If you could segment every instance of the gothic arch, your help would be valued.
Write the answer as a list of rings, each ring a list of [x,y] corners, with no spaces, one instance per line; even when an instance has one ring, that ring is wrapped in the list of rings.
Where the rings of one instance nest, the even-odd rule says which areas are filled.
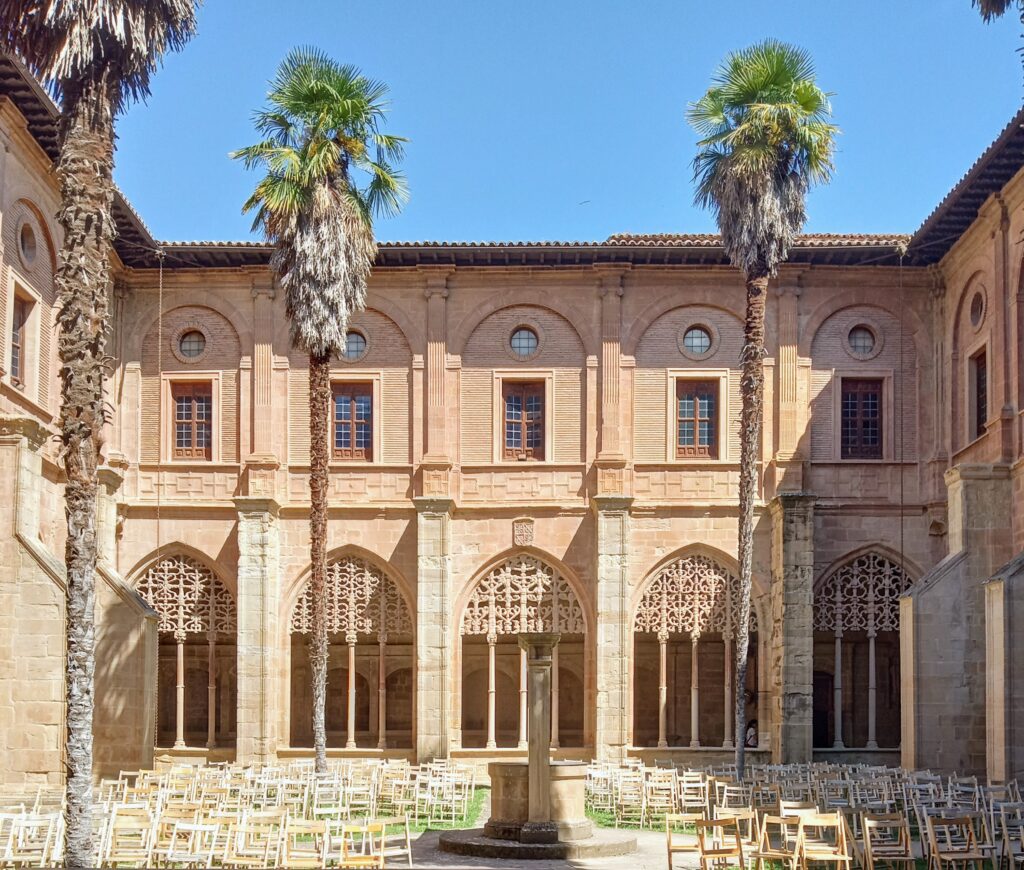
[[[870,633],[881,631],[899,632],[899,598],[913,587],[913,575],[900,565],[900,557],[883,547],[868,546],[845,556],[819,577],[814,586],[814,603],[813,630],[828,631],[840,635],[847,630],[864,630]]]
[[[717,563],[729,573],[738,576],[739,566],[737,560],[728,554],[716,548],[700,544],[690,544],[665,556],[650,569],[633,591],[630,602],[630,613],[634,615],[648,586],[664,568],[674,562],[693,556],[701,556]],[[765,615],[762,611],[761,600],[768,591],[762,579],[755,573],[752,578],[752,613],[760,624],[767,624],[764,619]]]
[[[412,618],[415,627],[415,597],[409,584],[402,573],[388,560],[365,548],[351,544],[344,544],[327,552],[327,565],[352,557],[364,561],[393,582]],[[298,602],[308,586],[311,574],[311,566],[307,565],[289,581],[282,590],[284,624],[287,625]]]
[[[237,598],[237,588],[231,572],[221,561],[210,557],[199,549],[180,540],[172,540],[159,546],[138,561],[125,575],[129,579],[128,585],[138,592],[138,585],[145,573],[162,559],[170,555],[175,555],[189,558],[210,570],[229,591],[233,598]]]
[[[702,634],[712,632],[735,633],[736,628],[731,605],[739,593],[738,567],[734,561],[709,548],[687,547],[667,557],[647,575],[634,594],[631,609],[633,632]],[[756,595],[752,595],[750,632],[756,632],[761,620]]]
[[[198,635],[233,639],[237,626],[235,598],[220,578],[205,562],[185,553],[167,550],[156,559],[136,578],[134,589],[157,614],[159,632],[171,635],[179,642],[189,635]]]
[[[457,598],[455,610],[456,617],[455,630],[461,635],[467,612],[473,604],[473,598],[482,583],[497,571],[519,559],[531,560],[549,571],[551,578],[558,577],[569,591],[579,607],[579,618],[582,622],[582,629],[579,633],[590,636],[592,626],[589,601],[581,584],[573,572],[559,560],[544,551],[534,547],[524,546],[509,548],[490,560],[474,574],[472,579],[461,592]],[[531,627],[530,631],[551,630]],[[543,618],[547,618],[547,608]]]
[[[414,609],[389,569],[379,565],[375,559],[364,557],[347,547],[327,558],[327,617],[329,634],[344,635],[349,642],[355,642],[358,636],[373,636],[385,639],[390,635],[413,635],[415,628]],[[312,603],[309,599],[308,573],[289,609],[288,629],[291,634],[308,634],[312,627]]]
[[[518,290],[514,296],[507,294],[494,294],[489,301],[475,308],[465,315],[452,331],[449,349],[452,354],[462,355],[469,340],[479,326],[490,316],[504,309],[525,306],[531,306],[546,309],[561,317],[577,335],[583,347],[584,355],[592,355],[598,352],[598,341],[594,330],[588,327],[585,313],[566,307],[554,299],[551,293],[538,290]]]

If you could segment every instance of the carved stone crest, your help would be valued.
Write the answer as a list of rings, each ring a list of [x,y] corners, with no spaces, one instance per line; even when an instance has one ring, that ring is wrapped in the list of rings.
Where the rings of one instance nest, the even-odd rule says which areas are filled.
[[[524,517],[513,520],[513,545],[519,547],[532,546],[534,542],[534,522],[532,518]]]

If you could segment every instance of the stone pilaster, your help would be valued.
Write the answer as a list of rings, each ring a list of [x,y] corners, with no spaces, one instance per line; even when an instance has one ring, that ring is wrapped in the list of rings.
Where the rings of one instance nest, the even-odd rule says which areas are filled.
[[[116,567],[117,559],[117,531],[118,515],[117,494],[120,489],[123,479],[122,475],[108,465],[98,469],[97,475],[99,483],[97,505],[97,544],[98,558],[112,567]]]
[[[274,761],[278,746],[279,699],[278,670],[278,615],[280,604],[280,553],[278,503],[272,499],[245,496],[233,499],[238,514],[237,629],[237,760],[244,764],[258,764]]]
[[[416,754],[419,761],[428,761],[438,757],[446,757],[453,742],[457,745],[459,736],[450,734],[449,726],[453,701],[453,678],[451,666],[453,659],[450,539],[449,527],[452,503],[450,499],[416,498],[417,518],[417,616],[416,649]]]
[[[631,632],[630,620],[628,562],[629,556],[629,510],[633,499],[620,496],[598,496],[593,499],[597,534],[596,571],[596,709],[595,750],[599,760],[623,759],[629,744],[629,656]]]
[[[813,512],[815,496],[805,493],[781,493],[772,501],[771,594],[772,629],[770,652],[771,684],[771,746],[773,763],[810,762],[812,749],[813,677],[813,636],[814,524]]]
[[[273,440],[273,340],[275,325],[274,299],[275,293],[272,285],[258,284],[254,281],[252,286],[253,308],[252,402],[252,436],[251,440],[253,457],[261,462],[276,461]]]
[[[798,355],[799,317],[798,302],[801,291],[798,286],[786,285],[777,289],[778,344],[777,367],[779,430],[779,443],[776,457],[777,477],[777,488],[781,491],[800,492],[803,485],[803,458],[800,452],[800,438],[804,430],[803,411],[798,400],[798,378],[799,374]]]

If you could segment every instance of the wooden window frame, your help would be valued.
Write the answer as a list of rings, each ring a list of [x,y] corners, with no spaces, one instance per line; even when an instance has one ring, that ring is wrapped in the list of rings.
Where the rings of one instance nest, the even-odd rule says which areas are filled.
[[[213,460],[215,439],[217,431],[213,383],[208,380],[175,380],[170,387],[173,416],[171,421],[172,431],[172,440],[170,446],[173,459],[178,461],[209,462]],[[178,402],[183,397],[190,398],[192,405],[191,417],[185,421],[178,417]],[[207,420],[201,420],[196,413],[196,399],[202,397],[209,398],[209,414]],[[186,421],[191,429],[191,443],[187,446],[178,445],[179,426]],[[206,446],[199,445],[199,434],[203,427],[209,432]]]
[[[548,383],[543,379],[503,379],[501,383],[500,425],[501,433],[501,459],[506,462],[544,462],[547,456],[548,402]],[[519,395],[522,402],[519,420],[508,418],[508,398],[513,395]],[[526,404],[527,400],[539,396],[541,403],[539,417],[531,422],[527,417]],[[519,447],[510,446],[508,436],[510,426],[519,431]],[[535,435],[539,429],[539,438],[531,437],[531,428]],[[528,446],[529,441],[540,442]]]
[[[730,368],[705,368],[695,367],[667,369],[667,374],[665,398],[665,433],[664,438],[665,462],[673,464],[727,464],[732,461],[729,442],[731,421],[730,414]],[[714,383],[717,391],[715,422],[716,441],[714,455],[686,455],[678,449],[678,397],[681,389],[680,382],[686,383],[699,382]]]
[[[674,451],[676,460],[717,460],[720,454],[721,434],[720,409],[721,397],[721,383],[719,378],[676,378],[675,383],[675,399],[673,404],[674,430]],[[710,414],[704,417],[700,416],[696,393],[697,389],[710,389],[713,393],[713,406]],[[680,401],[686,393],[694,393],[694,414],[689,417],[681,417],[679,411]],[[684,423],[692,423],[694,427],[694,443],[690,445],[680,445],[680,434]],[[698,444],[700,436],[699,432],[701,423],[708,423],[712,431],[711,443],[707,445]]]
[[[10,360],[10,380],[12,385],[23,391],[27,388],[28,380],[27,372],[28,358],[28,350],[30,342],[29,332],[35,301],[22,293],[14,291],[11,309],[11,324],[10,341],[11,345]],[[19,314],[23,312],[22,316],[19,323]]]
[[[968,382],[968,443],[975,441],[985,435],[990,412],[990,371],[987,344],[983,344],[969,355],[967,362]]]
[[[159,453],[161,462],[178,464],[199,463],[205,465],[222,463],[222,449],[223,425],[222,416],[224,404],[222,400],[222,372],[208,370],[196,371],[179,371],[162,373],[160,390],[162,407],[162,428]],[[175,406],[174,392],[178,384],[205,384],[209,384],[212,398],[211,417],[211,442],[210,459],[180,456],[176,456]],[[142,423],[140,414],[139,444],[143,441]]]
[[[332,461],[348,463],[353,462],[374,462],[377,422],[374,382],[365,380],[335,380],[331,385],[330,449]],[[361,421],[355,416],[355,401],[361,397],[366,397],[369,401],[369,445],[361,448],[356,446],[357,427]],[[340,422],[337,417],[337,404],[338,394],[344,391],[351,393],[349,408],[349,420]],[[337,447],[338,433],[340,426],[345,426],[349,431],[349,447]]]
[[[838,434],[840,449],[840,459],[846,461],[883,460],[886,455],[887,433],[886,383],[884,377],[870,376],[845,376],[839,379],[839,399]],[[873,388],[877,396],[877,421],[878,445],[861,445],[865,424],[870,420],[863,414],[863,401],[859,399],[857,413],[853,419],[856,424],[857,444],[846,444],[844,436],[847,420],[845,396],[852,394],[863,396],[871,394]]]

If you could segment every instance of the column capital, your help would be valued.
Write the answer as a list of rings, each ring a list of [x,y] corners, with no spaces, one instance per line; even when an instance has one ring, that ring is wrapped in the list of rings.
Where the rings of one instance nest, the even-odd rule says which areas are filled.
[[[602,513],[611,512],[627,512],[634,502],[634,498],[629,496],[615,495],[598,495],[591,498],[595,511]]]
[[[271,300],[276,299],[276,281],[272,278],[268,279],[263,277],[257,278],[253,277],[250,286],[251,297],[254,299],[261,297],[265,297]]]
[[[256,496],[238,496],[233,498],[234,505],[240,515],[247,514],[269,514],[277,518],[280,510],[280,505],[278,501],[272,497]]]
[[[418,514],[450,514],[454,505],[454,499],[441,497],[419,496],[414,496],[412,500]]]
[[[813,509],[817,498],[816,494],[808,492],[781,492],[770,502],[769,507],[772,517],[776,518],[787,512],[796,511],[808,511]]]
[[[602,298],[611,298],[624,296],[624,277],[632,268],[630,264],[596,264],[593,268],[599,280],[599,293]]]
[[[43,446],[52,434],[45,426],[33,418],[25,416],[0,416],[0,438],[23,439],[30,450],[36,451]]]
[[[111,496],[120,488],[123,481],[123,475],[118,471],[107,465],[97,468],[97,482],[106,489],[106,494]]]
[[[776,285],[775,292],[780,298],[790,296],[797,298],[801,296],[803,291],[801,286],[799,286],[799,276],[796,284],[790,283]]]
[[[447,298],[449,292],[447,284],[449,278],[455,271],[455,266],[439,265],[418,265],[415,270],[424,277],[424,295],[429,299],[436,295],[442,298]]]

